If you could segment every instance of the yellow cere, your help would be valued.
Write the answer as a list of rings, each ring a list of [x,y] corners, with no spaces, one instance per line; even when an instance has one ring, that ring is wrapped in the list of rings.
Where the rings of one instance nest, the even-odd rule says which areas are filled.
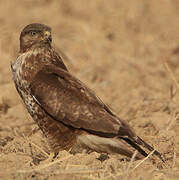
[[[45,31],[44,34],[46,36],[50,36],[51,33],[49,31]]]

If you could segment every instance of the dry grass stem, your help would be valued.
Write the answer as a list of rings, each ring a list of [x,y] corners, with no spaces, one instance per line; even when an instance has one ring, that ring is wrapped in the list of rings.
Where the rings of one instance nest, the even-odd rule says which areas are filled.
[[[153,151],[149,153],[147,157],[146,157],[137,164],[131,171],[133,171],[138,167],[151,156],[155,151],[154,149]]]
[[[174,169],[176,162],[176,152],[174,152],[173,157],[172,169],[173,167]]]
[[[35,147],[42,152],[45,156],[49,157],[49,154],[44,151],[44,150],[34,143],[28,139],[29,143]],[[26,139],[27,139],[27,138],[26,137]]]
[[[174,114],[170,119],[168,124],[166,128],[167,131],[171,128],[174,123],[174,121],[175,123],[178,118],[179,118],[179,114],[178,113],[174,113]]]
[[[177,89],[179,89],[179,85],[174,75],[174,74],[166,61],[164,62],[163,63],[163,64],[171,79],[174,83]]]

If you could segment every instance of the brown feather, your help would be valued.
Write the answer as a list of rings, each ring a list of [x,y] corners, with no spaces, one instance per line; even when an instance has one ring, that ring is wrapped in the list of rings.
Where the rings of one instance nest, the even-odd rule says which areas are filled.
[[[32,81],[30,85],[31,93],[37,100],[42,107],[52,116],[57,120],[73,127],[88,130],[110,134],[117,135],[121,124],[119,120],[114,116],[107,112],[103,104],[96,95],[81,82],[69,73],[53,65],[48,65],[38,72]]]
[[[152,152],[153,148],[135,134],[128,124],[115,115],[95,94],[95,93],[79,80],[69,73],[61,58],[51,46],[51,28],[42,24],[35,23],[27,26],[22,30],[20,37],[20,52],[15,62],[11,63],[11,67],[16,88],[19,94],[23,100],[29,113],[38,125],[47,138],[53,152],[57,152],[62,149],[70,150],[77,145],[82,145],[98,152],[116,153],[120,153],[128,156],[132,156],[132,152],[127,147],[123,145],[124,141],[137,150],[144,156],[148,154],[139,146],[142,146]],[[162,158],[159,152],[155,151],[154,154],[155,154],[162,159]]]

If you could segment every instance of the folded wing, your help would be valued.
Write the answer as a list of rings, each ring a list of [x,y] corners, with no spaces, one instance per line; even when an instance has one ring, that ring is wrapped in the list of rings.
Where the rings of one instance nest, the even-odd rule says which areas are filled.
[[[43,109],[51,116],[56,120],[66,125],[71,126],[75,128],[79,128],[98,133],[103,133],[110,136],[114,136],[118,134],[121,123],[110,111],[94,93],[81,82],[73,76],[68,72],[64,70],[53,65],[48,65],[38,72],[34,78],[31,83],[30,90],[31,88],[31,94]]]
[[[136,149],[145,156],[147,156],[147,153],[141,149],[139,145],[144,147],[151,151],[154,149],[135,134],[127,124],[112,113],[110,109],[97,97],[93,91],[92,91],[80,81],[68,72],[60,68],[53,65],[47,65],[37,73],[33,79],[30,86],[31,94],[35,100],[47,114],[57,121],[74,128],[82,129],[91,133],[104,137],[117,137],[125,141]],[[158,151],[153,152],[160,158],[163,159]]]

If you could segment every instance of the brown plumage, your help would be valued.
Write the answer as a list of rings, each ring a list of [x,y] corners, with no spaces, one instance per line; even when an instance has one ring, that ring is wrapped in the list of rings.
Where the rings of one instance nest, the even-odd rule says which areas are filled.
[[[131,157],[133,153],[127,145],[128,144],[139,151],[143,156],[147,156],[147,153],[139,146],[142,146],[152,152],[153,148],[136,135],[126,122],[123,121],[112,112],[95,94],[95,93],[80,81],[69,73],[61,58],[54,50],[51,45],[51,28],[45,25],[34,23],[25,27],[21,33],[20,38],[20,51],[16,61],[11,64],[14,82],[18,92],[23,100],[29,112],[47,138],[53,152],[57,152],[64,149],[73,151],[73,149],[80,147],[87,148],[98,152],[115,153],[119,153]],[[154,152],[161,160],[162,158],[159,152]]]

